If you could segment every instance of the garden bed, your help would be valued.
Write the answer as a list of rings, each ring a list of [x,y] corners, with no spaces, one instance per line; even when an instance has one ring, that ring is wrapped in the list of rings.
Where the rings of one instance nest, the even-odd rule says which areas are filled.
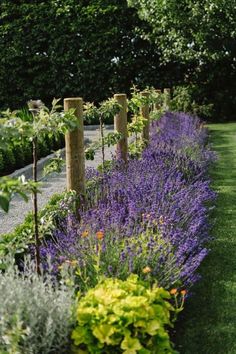
[[[208,216],[215,195],[211,189],[207,173],[209,164],[214,160],[214,155],[206,146],[207,132],[199,119],[182,113],[166,113],[159,121],[152,123],[150,144],[143,150],[142,157],[130,159],[127,164],[121,161],[114,161],[111,167],[104,174],[96,170],[87,170],[87,182],[89,186],[87,193],[87,203],[79,210],[80,222],[76,219],[73,198],[61,201],[57,218],[57,224],[50,237],[45,238],[41,247],[41,257],[45,272],[50,271],[54,280],[60,278],[65,290],[71,293],[71,288],[78,290],[86,297],[78,303],[77,316],[71,315],[71,325],[65,324],[68,341],[66,349],[64,336],[60,353],[68,353],[69,340],[73,328],[73,339],[78,352],[105,353],[113,351],[119,353],[175,353],[169,340],[167,326],[174,322],[178,312],[182,310],[186,294],[199,277],[197,271],[200,264],[208,252],[206,246],[210,238]],[[29,337],[26,332],[18,345],[22,353],[29,353]],[[105,309],[112,301],[120,303],[120,310],[112,308],[113,315],[108,319]],[[24,301],[18,298],[19,308],[19,318],[21,322],[24,317]],[[136,305],[140,302],[149,306],[146,316]],[[129,311],[133,311],[133,316],[122,316],[120,311]],[[124,295],[127,289],[132,289],[134,298]],[[94,312],[99,320],[95,323],[89,313]],[[0,341],[0,348],[7,349],[7,344]],[[54,328],[53,336],[61,336]],[[50,346],[46,352],[54,353]],[[153,324],[152,328],[148,326],[149,322]],[[98,311],[103,308],[105,313]],[[159,307],[161,312],[155,312]],[[5,309],[0,307],[4,314]],[[24,325],[31,326],[30,322]],[[4,325],[0,330],[4,331]]]

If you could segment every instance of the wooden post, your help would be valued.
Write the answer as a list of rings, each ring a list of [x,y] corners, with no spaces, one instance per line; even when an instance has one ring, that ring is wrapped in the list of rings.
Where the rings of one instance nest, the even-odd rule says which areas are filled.
[[[155,110],[159,110],[161,107],[162,106],[158,103],[156,103],[154,107]],[[155,91],[157,95],[160,95],[161,94],[161,90],[160,89],[156,89]]]
[[[169,108],[170,104],[171,92],[170,88],[164,88],[165,100],[164,104],[164,108],[166,111],[169,110],[170,106]]]
[[[140,110],[141,115],[147,120],[145,123],[142,134],[142,138],[147,144],[149,141],[149,128],[150,124],[149,113],[149,104],[147,103],[142,106]],[[145,91],[143,91],[142,90],[141,95],[147,98],[149,97],[149,92]]]
[[[67,191],[74,190],[79,195],[83,197],[85,194],[85,167],[84,144],[84,137],[83,114],[83,98],[65,98],[64,101],[64,110],[67,111],[70,109],[75,109],[75,114],[78,119],[79,123],[79,127],[74,130],[69,132],[65,134],[66,152],[66,165]]]
[[[122,138],[120,140],[117,144],[116,153],[117,151],[117,156],[122,158],[126,163],[127,161],[128,149],[128,141],[127,120],[127,98],[126,94],[115,94],[114,97],[117,101],[122,107],[122,108],[119,113],[115,115],[114,120],[114,127],[116,131],[122,134]]]

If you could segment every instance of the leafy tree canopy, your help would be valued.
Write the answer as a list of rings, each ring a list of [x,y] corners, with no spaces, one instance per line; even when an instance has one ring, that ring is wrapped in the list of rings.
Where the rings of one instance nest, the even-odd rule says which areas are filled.
[[[213,62],[230,58],[232,58],[235,66],[236,62],[236,0],[177,0],[128,0],[129,4],[137,8],[141,18],[149,22],[153,29],[151,37],[156,40],[163,52],[165,60],[169,61],[177,58],[183,61],[190,61],[195,60],[201,65],[209,61]]]
[[[152,31],[149,32],[148,36],[152,41],[156,42],[161,53],[161,61],[182,64],[182,73],[184,77],[183,84],[188,86],[192,99],[200,103],[214,104],[214,109],[213,113],[214,119],[225,119],[230,120],[235,119],[236,101],[236,0],[133,0],[128,0],[129,5],[136,8],[141,18],[145,20],[151,25]],[[145,39],[148,34],[144,34]]]

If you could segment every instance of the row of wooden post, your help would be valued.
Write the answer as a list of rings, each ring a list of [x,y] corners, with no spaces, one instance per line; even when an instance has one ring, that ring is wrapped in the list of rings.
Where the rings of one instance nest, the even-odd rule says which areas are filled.
[[[64,110],[67,111],[71,109],[75,109],[75,114],[79,122],[78,128],[73,131],[67,133],[65,137],[66,149],[66,165],[67,187],[67,191],[73,190],[80,195],[85,195],[85,164],[84,141],[83,107],[83,98],[66,98],[64,101]],[[127,98],[126,94],[115,94],[114,97],[121,106],[122,107],[119,113],[114,118],[114,130],[121,133],[122,137],[117,144],[116,151],[117,155],[125,161],[127,161],[128,151],[128,141],[127,118]],[[150,123],[149,116],[150,105],[146,104],[141,107],[141,114],[146,120],[142,135],[143,140],[149,142],[149,127]],[[146,97],[150,94],[144,90],[141,94]],[[164,89],[164,92],[169,93],[171,89]],[[159,109],[158,105],[154,108]],[[156,91],[159,93],[162,91],[158,90]]]

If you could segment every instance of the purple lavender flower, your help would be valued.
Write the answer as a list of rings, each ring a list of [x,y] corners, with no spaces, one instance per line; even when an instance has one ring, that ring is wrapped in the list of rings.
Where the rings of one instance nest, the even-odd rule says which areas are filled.
[[[206,145],[207,137],[207,132],[197,117],[193,117],[183,113],[174,113],[168,112],[159,121],[152,124],[150,144],[143,152],[142,159],[130,159],[127,167],[120,161],[114,162],[112,169],[103,176],[97,171],[90,169],[86,172],[88,183],[88,204],[86,209],[80,210],[82,220],[80,225],[73,223],[73,227],[63,227],[55,232],[53,239],[47,242],[41,251],[43,258],[49,254],[56,267],[60,263],[62,258],[83,260],[84,267],[88,268],[92,278],[93,253],[97,246],[94,234],[99,230],[104,230],[105,236],[101,243],[101,260],[100,265],[102,274],[111,274],[122,278],[133,272],[141,274],[143,266],[149,266],[159,283],[164,286],[170,287],[177,282],[181,282],[185,286],[190,286],[198,277],[196,273],[199,266],[207,253],[205,245],[210,238],[208,217],[209,209],[209,202],[213,201],[215,196],[210,187],[210,182],[207,175],[208,166],[216,157]],[[89,230],[90,236],[86,238],[80,237],[85,229]]]

